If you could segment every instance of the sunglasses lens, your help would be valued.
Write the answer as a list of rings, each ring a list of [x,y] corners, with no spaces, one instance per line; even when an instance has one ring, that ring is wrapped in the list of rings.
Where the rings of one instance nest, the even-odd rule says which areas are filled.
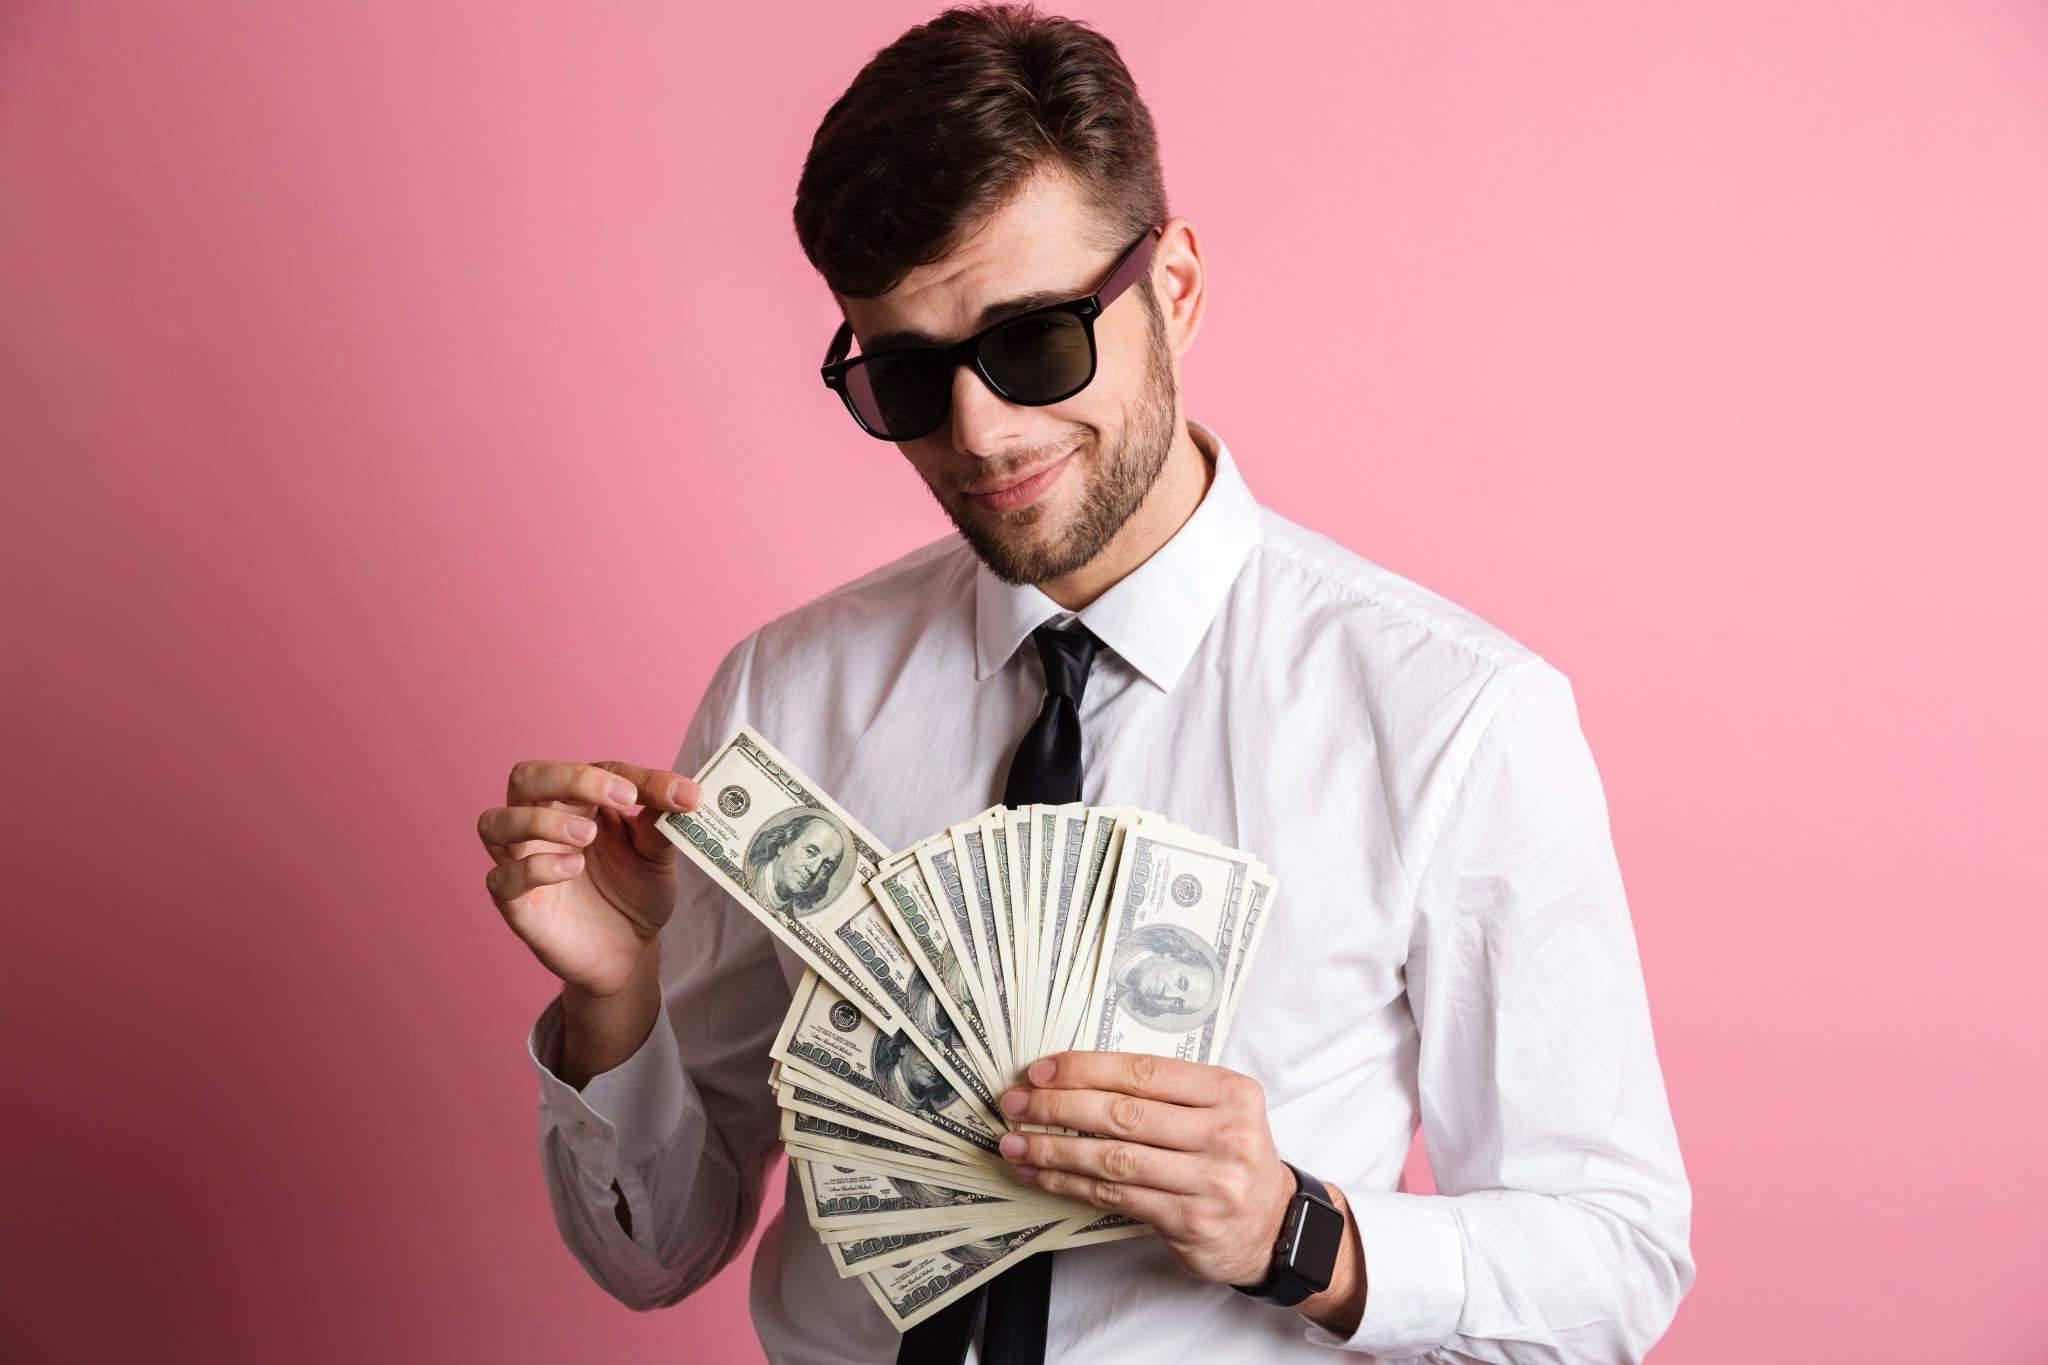
[[[912,439],[932,429],[943,416],[950,400],[951,368],[939,352],[909,351],[880,355],[852,367],[845,376],[846,391],[869,429],[892,439]]]
[[[1050,403],[1079,389],[1091,379],[1094,357],[1088,330],[1081,318],[1071,312],[1050,312],[1027,315],[987,335],[980,348],[980,360],[987,373],[1011,400],[1028,405]]]
[[[1005,398],[1024,405],[1045,405],[1077,392],[1093,378],[1094,354],[1089,328],[1072,312],[1052,311],[1024,316],[985,335],[978,351],[981,366]],[[885,439],[910,440],[931,432],[944,417],[950,404],[955,365],[945,348],[935,347],[882,353],[854,364],[844,375],[844,390],[865,426]]]

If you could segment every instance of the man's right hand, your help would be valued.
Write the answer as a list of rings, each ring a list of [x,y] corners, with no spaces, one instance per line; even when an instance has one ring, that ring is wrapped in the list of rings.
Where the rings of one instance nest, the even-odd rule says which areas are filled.
[[[599,1000],[620,997],[645,969],[650,946],[674,910],[678,883],[677,850],[655,826],[666,812],[696,809],[702,794],[694,781],[675,772],[648,769],[620,761],[592,764],[535,760],[518,763],[510,772],[506,805],[483,811],[477,833],[496,864],[484,880],[504,920],[569,991]]]

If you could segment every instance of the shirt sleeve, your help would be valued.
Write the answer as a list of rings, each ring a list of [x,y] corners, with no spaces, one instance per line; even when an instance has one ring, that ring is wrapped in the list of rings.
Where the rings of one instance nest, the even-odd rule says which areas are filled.
[[[685,867],[673,916],[662,932],[659,971],[662,1001],[651,1034],[633,1055],[578,1090],[559,1079],[563,1023],[559,995],[544,1008],[529,1034],[528,1047],[539,1084],[539,1146],[543,1175],[561,1236],[580,1264],[611,1295],[638,1311],[673,1304],[710,1279],[744,1247],[760,1212],[765,1170],[776,1148],[776,1112],[767,1081],[767,1051],[791,994],[768,931],[713,883]],[[674,770],[694,774],[740,719],[752,638],[735,648],[717,670],[683,740]],[[617,1213],[622,1198],[630,1221],[630,1235]]]
[[[1474,749],[1423,871],[1406,974],[1419,1036],[1418,1091],[1437,1195],[1346,1189],[1362,1242],[1368,1287],[1362,1322],[1348,1341],[1311,1326],[1310,1341],[1394,1358],[1527,1364],[1639,1362],[1664,1331],[1695,1274],[1689,1247],[1690,1198],[1655,1050],[1640,964],[1600,783],[1566,679],[1549,666],[1534,662],[1501,680],[1504,696]]]

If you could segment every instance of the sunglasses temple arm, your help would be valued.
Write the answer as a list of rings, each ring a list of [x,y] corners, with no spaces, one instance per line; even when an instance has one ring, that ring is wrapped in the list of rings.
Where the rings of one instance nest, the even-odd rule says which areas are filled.
[[[1119,262],[1097,295],[1101,307],[1105,308],[1142,275],[1149,266],[1161,228],[1155,227],[1134,244],[1123,260]]]
[[[823,367],[828,367],[843,359],[851,344],[852,334],[850,323],[842,322],[829,347],[823,362]]]

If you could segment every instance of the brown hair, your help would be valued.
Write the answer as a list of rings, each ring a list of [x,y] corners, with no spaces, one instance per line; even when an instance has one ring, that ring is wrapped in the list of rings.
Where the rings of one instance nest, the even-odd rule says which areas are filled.
[[[1058,171],[1071,175],[1097,210],[1102,249],[1119,249],[1168,216],[1153,120],[1114,44],[1083,22],[1039,13],[1030,4],[957,6],[909,30],[871,59],[826,113],[815,134],[797,189],[793,216],[801,248],[835,293],[867,299],[889,292],[910,270],[942,259],[976,223],[1006,204],[1035,172]]]

